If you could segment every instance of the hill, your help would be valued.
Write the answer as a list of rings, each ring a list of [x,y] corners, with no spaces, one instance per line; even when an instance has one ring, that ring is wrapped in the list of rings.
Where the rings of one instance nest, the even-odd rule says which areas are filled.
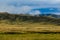
[[[0,13],[0,20],[7,20],[11,22],[17,22],[15,21],[23,22],[27,22],[38,23],[43,22],[47,23],[60,25],[60,18],[57,17],[60,15],[50,14],[41,14],[37,16],[38,15],[33,16],[28,14],[12,14],[5,12],[4,13]]]
[[[5,12],[4,13],[0,13],[0,32],[5,33],[27,33],[25,32],[30,33],[34,33],[47,32],[60,32],[60,18],[56,18],[51,16],[53,14],[50,15],[46,14],[49,16],[43,15],[45,16],[41,15],[36,15],[34,16],[26,14],[12,14]]]

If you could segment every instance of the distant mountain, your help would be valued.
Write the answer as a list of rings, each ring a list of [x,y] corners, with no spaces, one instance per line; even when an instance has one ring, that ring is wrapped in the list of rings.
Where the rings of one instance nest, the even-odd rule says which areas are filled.
[[[60,15],[52,14],[40,14],[40,16],[52,17],[55,18],[60,18]]]
[[[38,21],[38,23],[42,22],[54,24],[60,25],[60,15],[50,14],[42,14],[33,16],[28,14],[12,14],[5,12],[6,13],[2,12],[4,13],[0,13],[0,20],[6,20],[10,22],[17,22],[18,20],[19,24],[21,22],[28,22],[37,23]]]

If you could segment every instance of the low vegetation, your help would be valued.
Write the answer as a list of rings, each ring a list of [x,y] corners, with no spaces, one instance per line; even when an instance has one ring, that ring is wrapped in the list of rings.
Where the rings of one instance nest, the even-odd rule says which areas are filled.
[[[60,40],[60,34],[41,34],[35,33],[29,34],[31,33],[27,34],[0,34],[0,39],[3,40]]]
[[[0,13],[0,32],[4,33],[5,32],[9,32],[7,33],[12,32],[17,32],[21,33],[30,32],[60,32],[60,28],[59,30],[60,26],[60,19],[58,18],[57,18],[50,16],[36,15],[34,16],[26,14],[10,14],[6,12],[4,13]]]
[[[41,22],[49,24],[47,23],[52,24],[60,25],[60,18],[52,17],[52,15],[46,14],[50,16],[41,15],[41,14],[33,16],[28,14],[10,14],[6,12],[4,13],[0,13],[0,21],[3,20],[7,20],[5,21],[12,23],[10,24],[15,23],[16,23],[20,22],[18,23],[22,22],[26,22],[31,23],[29,22],[34,23],[41,23]],[[54,16],[54,15],[53,14],[53,16]]]
[[[27,15],[23,14],[10,14],[6,12],[4,13],[0,13],[0,39],[3,40],[60,40],[59,36],[60,38],[60,18],[56,18],[51,16],[52,15],[48,16],[43,15],[45,16],[40,15],[36,15],[34,16],[26,14]]]

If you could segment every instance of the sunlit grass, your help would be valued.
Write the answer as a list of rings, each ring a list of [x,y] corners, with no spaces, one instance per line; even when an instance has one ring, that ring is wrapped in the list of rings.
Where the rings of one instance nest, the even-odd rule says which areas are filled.
[[[45,31],[49,32],[49,31],[53,31],[54,33],[55,31],[57,32],[60,31],[60,26],[54,25],[53,24],[48,24],[48,23],[47,24],[43,22],[42,23],[32,23],[30,22],[28,23],[28,22],[20,22],[20,23],[19,22],[13,22],[13,23],[6,20],[2,20],[0,21],[0,32],[1,34],[0,34],[0,40],[60,40],[60,34],[53,34],[52,32],[51,34],[38,33],[38,32],[44,32]],[[9,34],[10,31],[12,34]],[[30,33],[30,32],[33,32],[33,33]],[[34,33],[34,32],[37,32],[37,33]],[[20,33],[20,34],[17,34],[17,33]],[[8,33],[6,34],[6,33]],[[12,23],[12,24],[11,23]],[[15,32],[15,33],[14,32]],[[5,34],[4,34],[5,33]],[[14,34],[13,33],[14,33]]]
[[[60,32],[60,26],[58,26],[53,24],[43,23],[45,22],[37,23],[25,22],[10,22],[6,20],[1,20],[0,23],[0,32],[25,32],[29,31],[32,32],[30,31],[39,32]]]
[[[60,40],[60,34],[39,34],[35,33],[33,34],[0,34],[0,39],[3,40]]]

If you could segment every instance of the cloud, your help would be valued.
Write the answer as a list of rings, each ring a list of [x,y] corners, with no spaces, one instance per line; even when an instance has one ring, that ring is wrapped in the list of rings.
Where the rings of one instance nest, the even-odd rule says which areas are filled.
[[[34,11],[32,11],[28,14],[32,15],[32,16],[41,14],[42,13],[38,10]]]
[[[20,6],[22,7],[17,7],[16,9],[16,13],[27,13],[33,9],[29,6]]]
[[[0,10],[0,12],[5,12],[14,13],[18,13],[16,14],[21,13],[29,13],[27,12],[31,11],[31,7],[27,6],[16,7],[12,6],[4,6],[2,7],[1,5]]]
[[[60,15],[60,13],[54,13],[52,14]]]
[[[60,7],[60,0],[0,0],[0,12],[4,12],[15,13],[27,13],[31,11],[33,9],[35,9],[43,7]],[[33,14],[37,14],[41,13],[37,10],[38,11],[33,12]]]

